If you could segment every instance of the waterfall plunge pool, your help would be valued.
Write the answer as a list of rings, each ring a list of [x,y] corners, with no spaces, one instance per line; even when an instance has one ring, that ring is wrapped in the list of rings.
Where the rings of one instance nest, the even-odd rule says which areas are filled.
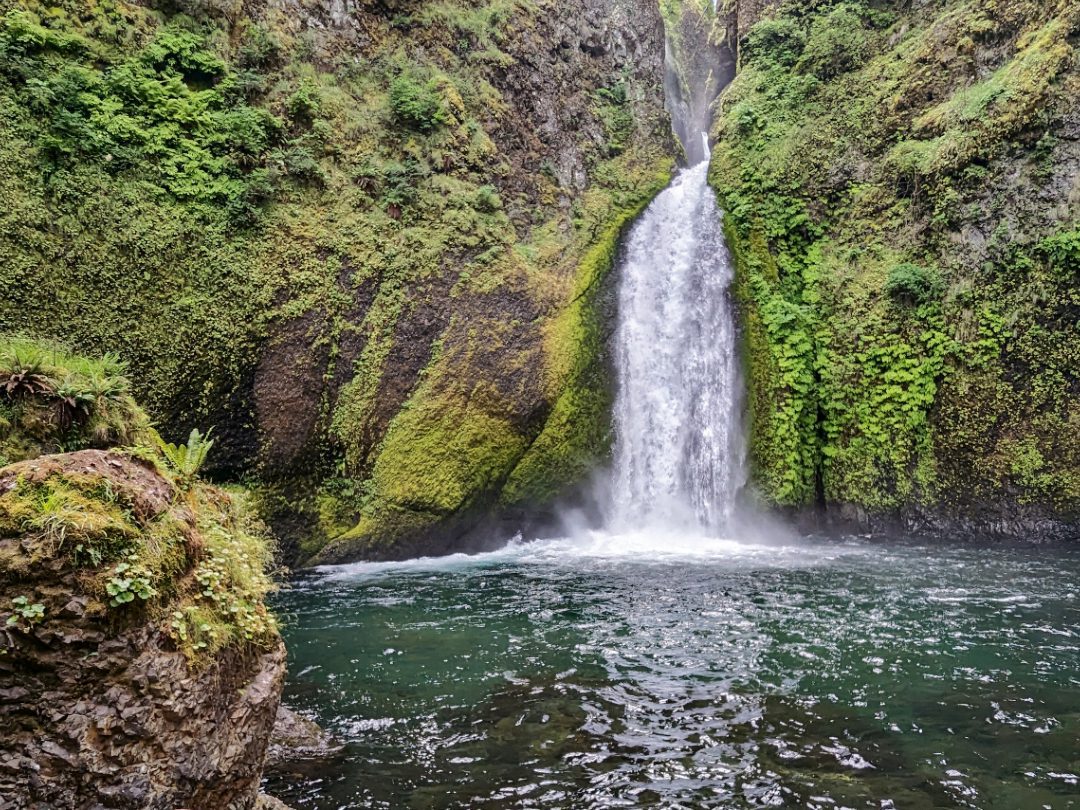
[[[839,808],[1080,808],[1080,547],[1015,546],[809,538],[762,544],[646,533],[515,543],[489,555],[327,567],[303,577],[276,598],[291,658],[287,701],[348,741],[341,760],[304,773],[273,775],[267,789],[298,808]]]

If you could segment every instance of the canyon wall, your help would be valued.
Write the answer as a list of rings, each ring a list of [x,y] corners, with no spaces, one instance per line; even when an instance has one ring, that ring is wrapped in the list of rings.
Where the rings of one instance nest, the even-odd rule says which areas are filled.
[[[494,534],[509,533],[579,480],[607,452],[609,388],[603,366],[602,285],[623,226],[668,181],[675,152],[663,103],[663,26],[651,0],[435,2],[208,2],[95,4],[68,0],[58,5],[7,3],[0,25],[0,193],[8,203],[0,214],[0,330],[59,337],[88,352],[115,351],[129,362],[139,396],[167,436],[183,437],[191,427],[215,427],[214,475],[254,482],[291,562],[389,556],[457,548],[480,522],[510,516]]]
[[[750,406],[755,493],[764,504],[837,517],[871,528],[897,527],[1037,539],[1080,535],[1080,128],[1080,8],[1069,2],[877,4],[789,2],[740,35],[740,74],[723,96],[717,120],[711,178],[725,212],[727,238],[736,256]]]

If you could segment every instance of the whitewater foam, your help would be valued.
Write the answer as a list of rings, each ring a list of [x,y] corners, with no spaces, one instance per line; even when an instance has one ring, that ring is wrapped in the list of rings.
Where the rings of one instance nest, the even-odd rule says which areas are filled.
[[[732,262],[723,238],[721,214],[707,180],[708,160],[682,171],[667,189],[660,193],[631,229],[623,261],[619,267],[619,310],[614,352],[618,386],[614,411],[615,444],[611,502],[606,525],[620,534],[641,527],[678,527],[683,534],[700,530],[710,537],[729,531],[737,495],[745,482],[741,398],[733,308],[727,290],[733,278]]]

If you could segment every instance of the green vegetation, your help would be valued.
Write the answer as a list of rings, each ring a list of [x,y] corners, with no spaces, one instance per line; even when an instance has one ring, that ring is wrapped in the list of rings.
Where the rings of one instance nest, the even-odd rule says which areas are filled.
[[[391,82],[389,93],[390,107],[395,117],[402,123],[423,132],[429,132],[442,125],[454,123],[453,107],[461,108],[461,100],[445,77],[422,79],[410,73],[403,73]]]
[[[927,304],[940,296],[943,291],[942,281],[936,271],[908,263],[901,263],[891,270],[887,279],[885,288],[887,293],[897,301],[911,305]]]
[[[149,437],[149,422],[132,398],[124,364],[113,355],[94,360],[73,354],[58,344],[0,335],[0,466],[44,453],[87,448],[137,444]]]
[[[110,597],[109,606],[116,607],[131,602],[137,597],[146,601],[156,596],[158,592],[151,584],[152,572],[144,566],[137,563],[122,562],[115,565],[112,570],[113,576],[106,582],[106,594]]]
[[[21,537],[19,549],[7,549],[0,557],[0,580],[37,581],[42,575],[38,567],[59,562],[61,572],[70,573],[82,591],[97,601],[90,607],[103,615],[142,604],[152,622],[170,616],[168,627],[177,644],[195,661],[224,647],[239,643],[270,644],[276,637],[276,624],[262,602],[272,583],[267,573],[274,548],[263,527],[254,518],[242,495],[228,494],[204,484],[196,484],[189,497],[155,516],[139,515],[138,492],[125,491],[97,473],[60,468],[40,481],[19,480],[16,487],[0,496],[0,538]]]
[[[28,629],[41,622],[45,615],[45,606],[41,603],[31,603],[27,596],[22,595],[12,598],[11,603],[13,613],[7,618],[6,626]]]
[[[193,427],[186,445],[176,445],[165,441],[157,437],[157,446],[167,463],[177,476],[182,485],[189,486],[193,483],[214,444],[214,440],[208,438],[212,429],[203,434],[196,428]]]
[[[0,16],[0,287],[0,331],[62,337],[93,356],[113,352],[127,361],[138,398],[173,443],[197,426],[216,425],[211,468],[259,479],[266,514],[302,515],[312,523],[309,552],[365,515],[396,509],[403,471],[420,468],[397,433],[420,433],[419,448],[479,414],[499,428],[474,471],[458,456],[443,475],[465,504],[494,499],[524,447],[532,443],[569,379],[538,387],[544,400],[519,409],[517,395],[491,400],[463,385],[448,393],[424,381],[423,371],[444,379],[442,364],[486,322],[506,341],[501,352],[467,351],[455,373],[479,386],[533,367],[546,382],[561,359],[544,355],[545,324],[569,305],[567,277],[610,225],[653,193],[655,177],[670,168],[656,89],[635,75],[571,52],[583,93],[566,97],[574,122],[558,145],[537,141],[532,111],[507,92],[507,71],[549,24],[548,10],[529,0],[445,0],[395,12],[366,4],[352,11],[355,27],[301,27],[281,9],[259,7],[224,16],[200,4],[149,7],[120,0],[65,0],[51,5],[33,0]],[[298,392],[290,407],[311,415],[312,435],[285,451],[293,430],[266,390]],[[419,427],[410,410],[435,420]]]
[[[857,4],[842,3],[829,11],[813,18],[797,68],[824,81],[861,66],[868,53],[870,42],[868,34],[864,27],[864,16],[867,12],[866,7]]]
[[[755,25],[742,43],[740,75],[724,97],[710,177],[725,211],[725,227],[738,264],[737,291],[743,317],[752,427],[751,453],[757,490],[768,503],[797,506],[814,502],[852,503],[883,513],[919,504],[966,510],[1018,501],[1063,515],[1080,510],[1080,418],[1076,259],[1076,200],[1070,197],[1063,115],[1080,89],[1075,49],[1080,13],[1071,3],[976,4],[935,2],[909,11],[884,13],[867,3],[784,4],[778,16]]]
[[[117,397],[103,399],[114,432],[108,434],[72,425],[64,437],[96,436],[107,453],[39,455],[57,450],[49,436],[39,446],[40,424],[22,418],[12,421],[4,440],[12,446],[30,450],[27,461],[0,470],[6,484],[0,488],[0,586],[40,584],[35,596],[43,602],[74,589],[92,598],[88,612],[117,621],[170,619],[167,626],[176,643],[195,662],[228,645],[273,643],[277,638],[275,621],[262,601],[274,585],[269,575],[274,546],[243,492],[227,493],[196,479],[196,473],[212,444],[195,430],[186,448],[170,448],[162,442],[116,376],[121,368],[110,357],[98,362],[71,353],[56,345],[39,345],[21,338],[0,342],[0,356],[17,356],[33,363],[46,383],[18,387],[18,414],[45,412],[54,405],[57,375],[80,385],[83,378],[104,375]],[[14,622],[24,627],[43,620],[41,605],[21,596],[14,598]],[[86,417],[88,425],[101,416],[96,399]],[[116,614],[139,606],[144,610],[127,618]],[[138,444],[115,450],[113,445],[129,439]]]
[[[607,230],[585,255],[574,274],[572,304],[551,322],[546,338],[549,356],[558,363],[549,369],[549,386],[558,396],[543,429],[517,461],[502,490],[501,498],[503,505],[548,503],[573,482],[583,480],[599,458],[604,458],[610,446],[611,385],[606,377],[603,319],[599,307],[603,281],[615,262],[620,238],[629,224],[644,208],[650,197],[659,192],[668,181],[667,172],[654,173],[649,195],[622,210],[610,223]],[[647,179],[642,178],[641,184],[648,189]]]

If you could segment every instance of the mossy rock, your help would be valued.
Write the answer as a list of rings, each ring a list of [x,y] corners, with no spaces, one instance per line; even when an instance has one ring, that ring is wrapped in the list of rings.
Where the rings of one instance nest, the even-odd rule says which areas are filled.
[[[749,31],[747,56],[721,107],[711,171],[737,267],[736,285],[748,372],[753,483],[763,502],[783,506],[828,506],[867,517],[941,527],[949,516],[973,531],[1024,535],[1032,525],[1075,526],[1080,510],[1080,468],[1076,285],[1061,273],[1080,214],[1072,187],[1077,163],[1075,101],[1080,84],[1075,44],[1080,12],[1071,2],[999,6],[936,2],[884,12],[872,4],[849,2],[810,10],[782,4],[776,17]],[[795,55],[799,43],[817,38],[819,53]]]

